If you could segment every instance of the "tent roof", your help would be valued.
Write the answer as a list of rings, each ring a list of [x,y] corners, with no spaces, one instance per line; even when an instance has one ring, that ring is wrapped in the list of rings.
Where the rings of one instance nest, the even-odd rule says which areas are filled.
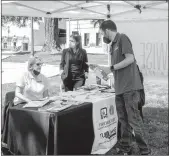
[[[168,18],[168,5],[167,1],[95,1],[91,0],[93,1],[2,1],[2,15],[13,16],[20,16],[43,17],[52,17],[59,18],[82,19],[105,19],[107,18],[108,10],[107,6],[109,3],[110,7],[110,12],[111,18],[115,19],[113,20],[120,19],[133,19],[137,18],[141,19],[154,18]],[[135,8],[138,7],[140,5],[142,13],[140,15],[139,9]]]

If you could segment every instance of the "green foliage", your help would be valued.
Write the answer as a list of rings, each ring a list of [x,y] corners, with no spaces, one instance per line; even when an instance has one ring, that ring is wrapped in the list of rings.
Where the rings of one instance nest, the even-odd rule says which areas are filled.
[[[2,23],[2,27],[6,27],[8,24],[12,23],[14,25],[18,26],[19,28],[24,27],[26,27],[31,19],[31,17],[21,16],[1,16]],[[35,22],[39,24],[41,23],[39,22],[43,19],[40,17],[35,17],[33,18],[34,22]]]
[[[93,19],[91,22],[91,24],[94,24],[94,29],[98,24],[100,27],[101,23],[105,20],[103,19]]]

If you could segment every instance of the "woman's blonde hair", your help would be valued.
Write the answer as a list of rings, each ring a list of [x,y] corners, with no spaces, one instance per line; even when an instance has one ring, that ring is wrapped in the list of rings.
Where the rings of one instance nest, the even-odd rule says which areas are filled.
[[[32,69],[32,67],[37,61],[38,60],[42,61],[39,57],[35,56],[37,57],[30,57],[28,61],[28,71],[31,71]]]
[[[81,36],[79,35],[71,35],[70,37],[74,39],[76,42],[77,44],[78,42],[77,47],[78,48],[82,48],[82,43]]]

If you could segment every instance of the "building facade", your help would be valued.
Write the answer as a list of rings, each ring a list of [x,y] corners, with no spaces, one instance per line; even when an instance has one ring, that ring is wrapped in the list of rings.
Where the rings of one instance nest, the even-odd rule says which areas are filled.
[[[132,45],[137,62],[144,74],[145,75],[158,76],[164,76],[164,77],[168,76],[168,19],[166,18],[157,18],[153,19],[143,19],[139,20],[139,19],[114,20],[117,26],[118,32],[126,34],[130,39],[132,43]],[[108,54],[108,49],[109,49],[107,45],[103,43],[103,40],[99,33],[98,26],[94,29],[94,24],[90,22],[92,21],[86,20],[82,20],[84,21],[68,21],[66,22],[67,30],[67,45],[68,47],[68,43],[70,34],[79,32],[78,33],[82,36],[82,46],[90,53],[103,53]],[[110,63],[110,56],[108,62]]]

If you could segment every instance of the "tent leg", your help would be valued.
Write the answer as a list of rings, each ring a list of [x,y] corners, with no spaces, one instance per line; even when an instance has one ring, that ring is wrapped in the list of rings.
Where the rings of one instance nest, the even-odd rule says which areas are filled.
[[[69,37],[70,35],[70,17],[69,19]]]
[[[31,55],[34,56],[34,36],[33,23],[33,17],[31,17]]]
[[[70,33],[71,29],[70,28],[70,18],[69,21],[66,22],[66,30],[67,28],[66,33],[66,46],[69,47],[69,40],[71,31]]]

